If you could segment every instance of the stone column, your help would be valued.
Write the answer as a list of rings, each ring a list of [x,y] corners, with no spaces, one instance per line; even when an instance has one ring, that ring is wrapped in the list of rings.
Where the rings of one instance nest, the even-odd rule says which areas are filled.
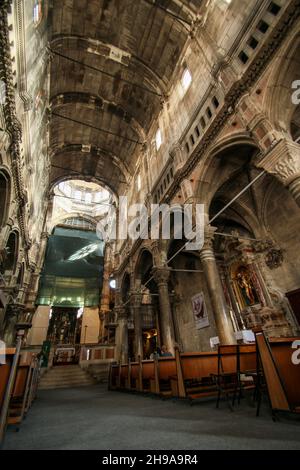
[[[116,342],[116,356],[117,360],[127,364],[128,360],[128,318],[126,308],[125,306],[118,306],[115,310],[117,317],[118,324],[118,328]]]
[[[6,346],[13,346],[15,343],[16,332],[15,327],[17,323],[19,312],[19,308],[17,305],[9,304],[6,309],[4,321],[4,328],[3,341],[5,342]]]
[[[256,164],[257,167],[265,169],[269,173],[273,175],[289,190],[299,207],[300,207],[300,145],[292,141],[285,139],[283,139],[278,143],[265,155]]]
[[[166,267],[157,267],[153,269],[154,280],[157,283],[159,296],[160,316],[160,322],[161,332],[162,344],[166,346],[168,350],[174,354],[174,347],[175,343],[174,328],[171,307],[169,295],[168,284],[170,273],[170,269]]]
[[[101,296],[99,314],[100,325],[99,328],[99,343],[101,342],[104,336],[104,330],[106,319],[110,311],[110,285],[111,263],[111,248],[108,243],[105,248],[104,262],[103,271],[103,280]]]
[[[134,334],[135,336],[134,341],[135,351],[135,355],[136,361],[139,356],[143,359],[143,345],[142,326],[141,305],[141,301],[142,297],[140,292],[136,291],[132,291],[130,297],[130,306],[132,313],[134,321]]]
[[[200,252],[200,256],[209,292],[219,338],[221,344],[235,344],[236,341],[233,328],[225,298],[223,288],[214,253],[213,246],[214,233],[216,229],[215,227],[208,226],[206,230],[204,244],[202,249]]]

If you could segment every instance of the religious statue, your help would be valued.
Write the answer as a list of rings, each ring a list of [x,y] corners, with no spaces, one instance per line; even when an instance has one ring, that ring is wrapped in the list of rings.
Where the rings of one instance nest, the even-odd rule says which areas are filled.
[[[249,272],[248,272],[247,268],[243,267],[241,267],[237,272],[236,277],[236,281],[246,306],[251,306],[256,304],[259,302],[258,297]]]

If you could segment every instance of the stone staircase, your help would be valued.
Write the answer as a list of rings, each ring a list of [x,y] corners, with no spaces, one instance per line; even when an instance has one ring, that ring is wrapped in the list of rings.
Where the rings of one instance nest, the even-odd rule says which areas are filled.
[[[74,388],[82,386],[88,386],[97,383],[95,379],[91,377],[91,375],[85,371],[78,365],[68,365],[66,366],[57,366],[50,369],[41,377],[39,385],[40,390],[50,389],[65,388]]]

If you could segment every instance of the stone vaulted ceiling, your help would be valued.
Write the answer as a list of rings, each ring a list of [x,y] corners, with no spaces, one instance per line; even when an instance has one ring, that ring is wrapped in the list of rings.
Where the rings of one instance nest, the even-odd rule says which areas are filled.
[[[79,173],[87,177],[94,177],[109,185],[116,193],[120,192],[133,173],[136,160],[151,124],[160,111],[162,101],[169,91],[178,61],[188,38],[189,33],[203,0],[54,0],[52,16],[52,34],[50,45],[52,51],[50,100],[52,112],[50,132],[50,145],[52,156],[52,181],[58,181],[73,174]]]

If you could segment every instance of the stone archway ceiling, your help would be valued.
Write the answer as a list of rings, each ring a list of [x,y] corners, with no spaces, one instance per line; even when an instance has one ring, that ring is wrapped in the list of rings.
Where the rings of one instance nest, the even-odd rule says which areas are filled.
[[[75,173],[97,178],[108,184],[116,193],[120,193],[133,174],[136,160],[153,120],[157,118],[163,100],[170,90],[175,70],[203,0],[54,0],[52,15],[52,35],[50,46],[52,53],[50,102],[51,106],[50,149],[52,156],[52,181]]]

